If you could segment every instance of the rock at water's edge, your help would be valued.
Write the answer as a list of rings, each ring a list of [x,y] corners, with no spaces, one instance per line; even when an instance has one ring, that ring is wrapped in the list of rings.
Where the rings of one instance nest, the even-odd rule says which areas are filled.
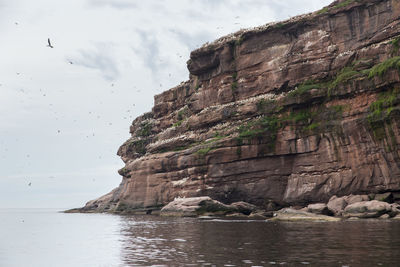
[[[358,202],[347,206],[344,211],[343,216],[346,217],[370,218],[377,218],[383,215],[384,214],[389,213],[393,210],[392,209],[391,205],[385,202],[378,201],[376,200],[371,200],[373,201],[368,201]]]
[[[327,206],[336,216],[340,216],[347,205],[347,203],[344,197],[337,198],[339,197],[336,196],[332,196],[327,204]]]
[[[284,208],[274,213],[274,217],[269,220],[276,221],[292,221],[290,222],[302,221],[333,222],[340,221],[341,219],[340,218],[323,215],[320,215],[308,212],[297,210],[290,208]]]
[[[160,215],[163,216],[186,217],[195,217],[201,215],[209,214],[218,215],[224,215],[230,212],[237,211],[231,207],[220,202],[214,200],[207,196],[203,197],[183,198],[178,198],[168,204],[161,209]]]
[[[315,204],[311,204],[307,206],[307,211],[311,213],[325,215],[329,216],[333,215],[333,212],[328,208],[327,204],[322,203],[319,203]]]

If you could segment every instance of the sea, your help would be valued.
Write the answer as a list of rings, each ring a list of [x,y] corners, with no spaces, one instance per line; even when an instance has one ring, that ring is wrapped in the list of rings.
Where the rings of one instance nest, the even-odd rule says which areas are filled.
[[[127,266],[302,266],[400,266],[400,221],[382,220],[367,220],[332,222],[273,222],[262,220],[245,220],[217,218],[168,218],[149,215],[143,216],[131,216],[104,214],[66,214],[53,209],[0,209],[0,267],[75,267],[86,266],[90,267]]]

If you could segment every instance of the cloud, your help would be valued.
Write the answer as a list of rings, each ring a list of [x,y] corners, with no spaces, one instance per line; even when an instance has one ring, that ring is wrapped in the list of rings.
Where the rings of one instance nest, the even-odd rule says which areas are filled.
[[[141,31],[137,31],[140,38],[139,47],[133,48],[134,52],[141,58],[145,66],[149,68],[153,73],[157,74],[169,64],[161,59],[160,52],[160,47],[161,43],[158,40],[156,36],[152,33]]]
[[[186,46],[189,50],[193,50],[197,48],[203,44],[205,39],[206,40],[213,40],[214,36],[210,32],[210,31],[205,30],[198,32],[186,32],[178,30],[172,29],[169,31],[174,34],[178,40],[180,42]]]
[[[87,3],[91,6],[98,7],[104,6],[108,6],[113,8],[120,9],[137,8],[137,5],[131,1],[129,0],[91,0]]]
[[[67,59],[75,65],[82,66],[88,68],[98,70],[101,74],[103,78],[109,81],[116,80],[120,74],[117,65],[112,49],[112,43],[101,43],[95,45],[95,50],[79,50],[79,56],[72,58]]]

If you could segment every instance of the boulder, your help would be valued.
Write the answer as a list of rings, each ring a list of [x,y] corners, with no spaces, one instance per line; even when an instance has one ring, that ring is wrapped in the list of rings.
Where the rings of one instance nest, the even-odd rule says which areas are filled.
[[[368,195],[352,195],[351,193],[351,195],[344,197],[344,198],[347,203],[347,205],[350,205],[358,202],[369,201],[370,199]]]
[[[391,205],[385,202],[374,200],[370,201],[368,201],[358,202],[347,206],[344,211],[343,214],[344,217],[348,217],[369,218],[377,218],[384,214],[389,213],[393,210],[392,209]]]
[[[322,203],[319,203],[315,204],[311,204],[307,206],[307,211],[315,214],[319,214],[326,215],[330,216],[334,214],[328,207],[327,204]]]
[[[340,221],[341,219],[339,218],[323,215],[316,214],[299,210],[297,210],[290,208],[284,208],[274,213],[274,217],[269,220],[276,221],[322,221],[327,222]]]
[[[240,202],[236,202],[231,204],[230,207],[231,207],[236,210],[240,213],[247,215],[249,215],[258,208],[256,206],[246,202],[242,202],[242,201]]]
[[[328,209],[334,214],[337,216],[340,216],[347,205],[347,203],[344,197],[337,198],[339,197],[335,196],[332,196],[327,204]]]
[[[275,211],[279,210],[284,207],[284,205],[271,200],[268,200],[268,201],[265,206],[265,210],[268,211]]]
[[[400,213],[400,204],[396,203],[392,203],[394,204],[391,204],[392,210],[393,211]]]
[[[384,214],[378,218],[382,219],[389,219],[391,216],[388,214]]]
[[[254,219],[265,219],[273,217],[274,213],[271,211],[264,211],[259,210],[252,212],[249,216],[249,218]]]
[[[400,215],[400,204],[396,203],[394,203],[390,205],[391,207],[391,212],[389,212],[390,217],[394,217],[398,215],[399,213]]]
[[[337,216],[341,216],[346,206],[359,202],[368,201],[371,199],[368,195],[354,195],[350,194],[352,195],[342,197],[332,196],[327,204],[327,208],[335,215]]]
[[[232,207],[212,199],[207,196],[203,197],[183,198],[177,198],[162,208],[160,214],[162,216],[167,216],[190,217],[195,217],[201,215],[209,214],[216,215],[224,215],[230,212],[234,212],[235,211]]]

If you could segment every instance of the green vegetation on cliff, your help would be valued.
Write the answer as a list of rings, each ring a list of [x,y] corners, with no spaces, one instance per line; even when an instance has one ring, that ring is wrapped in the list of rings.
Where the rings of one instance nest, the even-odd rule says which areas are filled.
[[[396,101],[400,92],[400,90],[399,89],[395,89],[390,91],[381,93],[376,101],[371,104],[370,107],[370,114],[368,115],[368,119],[371,124],[375,121],[379,120],[383,120],[387,118],[393,110],[395,101]]]
[[[299,85],[296,89],[292,91],[287,94],[291,97],[294,97],[302,95],[312,89],[319,89],[326,88],[327,84],[328,83],[320,82],[316,82],[313,80],[307,80],[307,81]]]
[[[374,67],[370,69],[368,77],[371,78],[378,76],[382,77],[388,70],[392,69],[396,69],[400,71],[400,58],[398,55],[397,57],[393,57],[388,59],[381,63],[374,66]]]
[[[150,122],[145,122],[144,124],[143,122],[138,130],[137,135],[139,137],[146,137],[150,135],[151,135],[151,130],[153,126]]]
[[[241,139],[252,139],[258,137],[263,137],[267,134],[272,140],[276,140],[276,135],[279,128],[279,121],[277,117],[275,116],[262,116],[262,117],[254,121],[249,122],[245,125],[240,126],[238,129],[239,134],[238,138]]]
[[[399,100],[400,93],[400,89],[397,88],[392,90],[385,92],[380,93],[378,99],[370,105],[369,114],[367,118],[369,126],[372,131],[374,137],[377,141],[381,141],[386,140],[384,143],[386,151],[391,151],[396,148],[396,141],[392,123],[390,117],[391,113],[394,111],[394,107]]]

